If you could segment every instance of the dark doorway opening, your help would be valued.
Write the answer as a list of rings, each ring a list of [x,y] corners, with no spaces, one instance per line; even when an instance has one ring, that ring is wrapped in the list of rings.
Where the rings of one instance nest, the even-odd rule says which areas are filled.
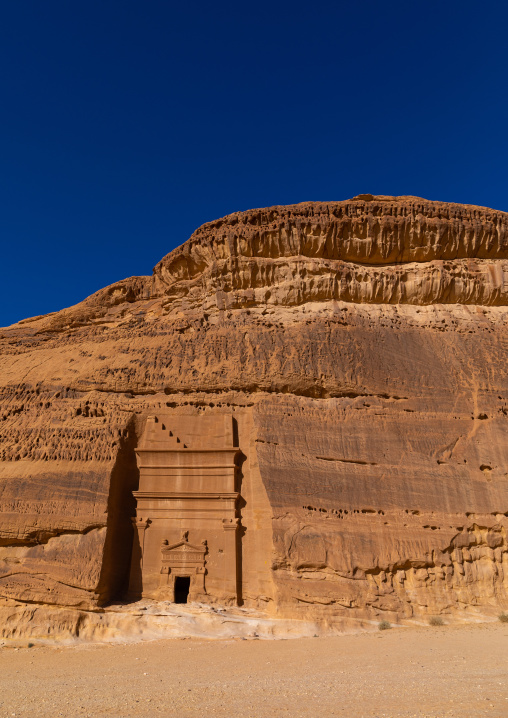
[[[179,604],[183,604],[187,603],[188,599],[189,592],[190,586],[190,576],[175,576],[175,584],[174,597],[175,603]]]

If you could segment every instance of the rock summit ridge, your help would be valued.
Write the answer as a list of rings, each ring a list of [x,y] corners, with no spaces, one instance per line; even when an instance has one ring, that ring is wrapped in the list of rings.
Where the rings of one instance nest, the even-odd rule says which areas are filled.
[[[354,199],[337,202],[311,202],[238,212],[201,225],[186,242],[166,255],[154,268],[152,277],[133,277],[116,283],[96,293],[75,307],[53,316],[49,324],[59,327],[67,315],[79,322],[98,319],[110,307],[143,299],[160,299],[185,311],[198,305],[209,307],[211,302],[221,309],[233,309],[248,306],[293,306],[315,301],[342,301],[356,303],[430,305],[451,303],[505,306],[508,301],[508,215],[503,212],[475,206],[430,201],[421,198],[360,195]]]
[[[201,292],[216,293],[217,301],[227,308],[242,306],[246,303],[289,306],[312,301],[340,300],[348,302],[430,304],[441,303],[484,304],[506,304],[508,296],[505,282],[508,254],[508,217],[505,213],[472,206],[434,202],[412,197],[379,197],[361,195],[351,200],[325,203],[311,202],[236,213],[201,226],[182,247],[173,250],[157,264],[154,270],[153,292],[174,299],[193,298]]]

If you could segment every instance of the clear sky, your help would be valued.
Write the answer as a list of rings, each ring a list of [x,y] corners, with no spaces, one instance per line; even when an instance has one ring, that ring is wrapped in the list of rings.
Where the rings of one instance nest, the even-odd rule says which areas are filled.
[[[238,210],[312,200],[341,200],[363,193],[423,196],[427,198],[484,205],[508,211],[508,4],[498,1],[419,1],[247,2],[144,0],[5,0],[0,3],[0,227],[2,247],[0,285],[0,326],[76,303],[103,286],[132,275],[149,274],[159,258],[183,242],[202,223]]]

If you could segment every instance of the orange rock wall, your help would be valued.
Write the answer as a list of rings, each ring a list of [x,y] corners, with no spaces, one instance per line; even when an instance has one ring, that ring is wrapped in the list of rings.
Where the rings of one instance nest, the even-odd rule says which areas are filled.
[[[126,547],[132,539],[133,494],[138,478],[134,452],[148,414],[159,411],[200,415],[224,412],[237,417],[242,463],[242,593],[245,603],[289,616],[402,616],[508,606],[507,496],[508,381],[506,376],[508,215],[488,209],[430,202],[416,198],[362,198],[344,202],[307,204],[238,213],[204,226],[157,265],[152,278],[138,277],[112,285],[76,306],[0,330],[0,595],[12,599],[92,607],[121,592],[129,568]]]

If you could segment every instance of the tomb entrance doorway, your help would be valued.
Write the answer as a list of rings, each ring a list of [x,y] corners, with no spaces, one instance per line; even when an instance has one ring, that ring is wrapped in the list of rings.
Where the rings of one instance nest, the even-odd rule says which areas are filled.
[[[178,604],[186,604],[188,601],[189,592],[190,588],[190,576],[175,576],[174,591],[174,602]]]

